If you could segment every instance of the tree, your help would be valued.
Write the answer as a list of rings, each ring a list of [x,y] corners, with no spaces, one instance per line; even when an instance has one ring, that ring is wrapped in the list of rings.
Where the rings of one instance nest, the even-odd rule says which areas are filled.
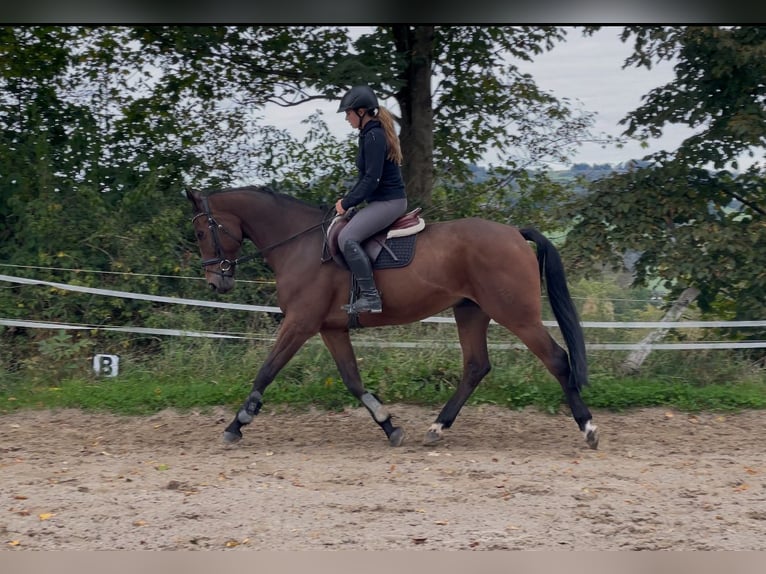
[[[493,151],[499,158],[494,174],[504,184],[548,160],[565,158],[576,143],[590,137],[591,116],[570,111],[567,103],[539,90],[530,76],[520,72],[514,62],[527,61],[565,39],[565,29],[549,27],[395,25],[378,27],[352,36],[347,29],[331,27],[166,27],[134,28],[133,35],[151,53],[161,57],[179,85],[193,85],[212,99],[225,99],[254,109],[267,103],[290,107],[321,99],[337,100],[351,85],[365,83],[372,87],[386,106],[391,99],[399,109],[400,136],[405,160],[403,174],[413,204],[429,204],[434,186],[444,180],[467,181],[471,175],[468,167]],[[266,148],[263,160],[279,163]],[[344,158],[352,166],[350,145]],[[284,145],[284,133],[278,136]]]
[[[649,67],[662,60],[675,60],[676,79],[646,94],[642,105],[625,118],[626,135],[644,137],[659,135],[668,123],[683,123],[698,130],[675,150],[655,153],[634,169],[592,183],[589,194],[574,208],[576,223],[566,242],[569,257],[577,257],[582,270],[592,272],[595,264],[606,260],[619,267],[624,254],[630,250],[640,253],[635,265],[635,285],[660,279],[675,297],[688,286],[700,289],[698,304],[703,311],[734,319],[763,319],[766,315],[766,167],[763,159],[766,142],[766,27],[747,26],[707,27],[626,27],[622,40],[634,39],[634,53],[625,64]],[[756,159],[743,171],[738,171],[741,157]]]

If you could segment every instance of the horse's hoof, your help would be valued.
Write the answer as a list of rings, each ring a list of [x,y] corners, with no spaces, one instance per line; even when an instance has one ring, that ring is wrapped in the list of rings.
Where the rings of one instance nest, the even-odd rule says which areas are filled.
[[[590,448],[594,450],[598,448],[599,438],[598,428],[594,425],[588,422],[584,432],[586,441]]]
[[[401,446],[403,442],[405,437],[405,433],[401,427],[395,427],[391,433],[388,438],[389,440],[390,446],[395,447]]]
[[[443,437],[442,434],[433,429],[429,429],[426,434],[423,441],[423,445],[432,445],[437,443],[441,441]]]
[[[230,431],[228,430],[223,433],[223,439],[226,444],[234,444],[242,439],[242,433],[238,431]]]

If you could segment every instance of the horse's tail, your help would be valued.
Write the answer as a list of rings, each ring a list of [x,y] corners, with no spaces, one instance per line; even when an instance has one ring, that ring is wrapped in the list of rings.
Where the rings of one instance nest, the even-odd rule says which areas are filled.
[[[558,251],[548,238],[534,228],[519,229],[522,235],[526,240],[535,242],[537,249],[537,257],[541,278],[544,278],[549,301],[569,351],[570,375],[569,382],[570,386],[578,390],[588,384],[588,373],[584,334],[573,302],[568,288],[563,265]]]

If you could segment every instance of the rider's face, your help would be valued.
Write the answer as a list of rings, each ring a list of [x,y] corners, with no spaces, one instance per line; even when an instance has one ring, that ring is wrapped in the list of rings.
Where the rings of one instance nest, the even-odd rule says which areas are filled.
[[[346,115],[346,119],[353,128],[359,128],[361,119],[357,111],[353,109],[349,109],[345,111]]]

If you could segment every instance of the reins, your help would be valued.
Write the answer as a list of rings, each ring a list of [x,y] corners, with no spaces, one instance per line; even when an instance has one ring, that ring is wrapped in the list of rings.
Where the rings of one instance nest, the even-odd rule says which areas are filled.
[[[212,235],[215,249],[215,257],[201,261],[202,267],[207,267],[211,265],[219,264],[220,268],[220,274],[223,276],[232,276],[234,268],[239,264],[249,261],[274,249],[290,242],[318,228],[323,227],[329,220],[327,215],[318,223],[300,231],[282,240],[276,242],[263,248],[256,247],[256,252],[231,260],[224,257],[218,233],[220,231],[224,233],[242,245],[243,239],[238,239],[221,224],[216,221],[211,212],[207,197],[201,197],[203,211],[195,215],[191,220],[192,224],[198,218],[203,216],[207,218],[208,226]],[[233,271],[228,275],[225,274],[230,271]]]

